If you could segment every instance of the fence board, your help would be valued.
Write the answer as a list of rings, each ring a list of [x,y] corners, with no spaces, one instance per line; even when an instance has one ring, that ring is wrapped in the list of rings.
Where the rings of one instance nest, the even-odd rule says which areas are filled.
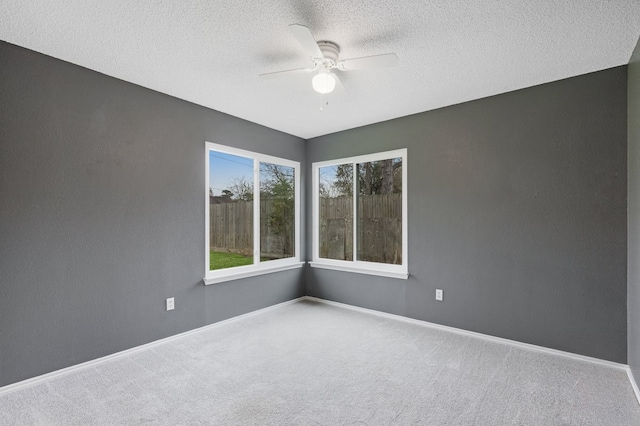
[[[358,260],[395,264],[402,264],[402,194],[378,194],[367,196],[358,196]],[[327,198],[321,197],[319,201],[319,223],[320,257],[330,259],[349,260],[353,259],[353,197],[343,197]]]
[[[216,251],[237,253],[247,256],[253,256],[253,201],[235,201],[230,203],[210,204],[210,249]],[[294,241],[295,237],[294,210],[281,200],[273,199],[263,199],[260,204],[261,216],[260,230],[261,252],[260,256],[263,260],[283,258],[294,256],[295,246]],[[277,220],[280,226],[277,230],[273,222]],[[279,202],[278,207],[274,205]]]
[[[402,264],[402,199],[401,194],[358,196],[358,260],[396,264]],[[251,256],[253,252],[253,201],[236,201],[235,202],[210,205],[210,242],[212,250],[233,252]],[[321,197],[319,201],[319,218],[320,256],[324,258],[346,260],[353,260],[353,197]],[[284,209],[280,199],[279,210],[275,209],[276,199],[261,199],[260,207],[261,215],[260,232],[261,258],[272,259],[294,256],[294,238],[293,207],[286,205]],[[276,214],[281,218],[279,228],[270,223]]]

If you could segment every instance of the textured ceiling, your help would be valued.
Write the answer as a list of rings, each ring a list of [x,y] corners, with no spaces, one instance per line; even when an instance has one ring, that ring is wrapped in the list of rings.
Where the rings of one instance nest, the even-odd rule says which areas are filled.
[[[620,65],[627,64],[640,34],[640,0],[579,1],[563,0],[433,0],[427,1],[341,0],[154,0],[0,0],[0,39],[155,90],[307,139],[309,138]],[[339,44],[341,59],[395,52],[400,59],[397,68],[355,70],[340,74],[346,91],[328,96],[329,105],[320,111],[320,95],[311,89],[310,74],[288,79],[259,79],[258,74],[308,66],[310,61],[287,28],[292,22],[308,26],[317,40],[329,40]]]

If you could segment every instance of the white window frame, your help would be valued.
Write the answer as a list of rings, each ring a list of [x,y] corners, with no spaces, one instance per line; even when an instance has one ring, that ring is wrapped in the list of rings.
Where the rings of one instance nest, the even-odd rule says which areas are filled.
[[[312,202],[313,216],[313,250],[311,266],[317,268],[322,268],[402,279],[408,279],[408,231],[407,192],[407,148],[396,150],[332,160],[312,163],[312,174],[313,196]],[[402,265],[395,265],[357,260],[357,219],[356,215],[358,199],[356,192],[358,175],[355,164],[383,160],[402,157]],[[353,260],[340,260],[320,258],[319,253],[319,225],[320,221],[319,214],[319,172],[322,167],[341,165],[344,164],[353,164],[353,210],[354,214],[353,223]]]
[[[301,201],[300,196],[301,192],[300,185],[300,163],[295,161],[231,147],[211,142],[205,142],[205,183],[205,276],[203,280],[206,285],[214,284],[232,280],[303,267],[304,262],[300,261],[301,238],[300,231],[300,211]],[[250,265],[240,266],[210,271],[210,197],[209,190],[210,186],[209,177],[210,168],[209,161],[209,155],[211,151],[251,158],[254,162],[253,175],[253,253],[254,263]],[[277,259],[261,262],[260,255],[260,163],[270,163],[294,168],[295,218],[294,256],[289,258]]]

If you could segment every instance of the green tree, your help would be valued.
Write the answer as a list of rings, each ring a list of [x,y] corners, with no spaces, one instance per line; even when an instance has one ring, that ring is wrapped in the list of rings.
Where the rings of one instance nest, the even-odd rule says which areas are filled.
[[[295,208],[295,169],[291,167],[268,163],[260,163],[260,186],[261,208],[266,208],[266,223],[265,236],[279,236],[282,243],[282,255],[289,256],[294,256]]]
[[[224,196],[225,192],[232,194],[232,199],[236,200],[249,201],[253,201],[253,182],[248,181],[245,176],[239,176],[233,178],[231,183],[228,188],[222,191]]]
[[[358,179],[357,182],[357,194],[364,195],[389,194],[401,191],[401,178],[402,162],[400,158],[395,159],[388,159],[357,164],[356,169]],[[353,168],[352,164],[343,164],[335,167],[335,175],[329,180],[320,183],[320,196],[325,197],[351,196],[353,192]]]
[[[321,176],[319,185],[320,197],[333,198],[343,196],[351,196],[353,193],[353,168],[352,164],[344,164],[320,169]]]
[[[358,171],[358,194],[363,195],[389,194],[401,191],[401,178],[402,162],[400,158],[368,162],[357,165]]]
[[[260,168],[260,190],[261,198],[267,200],[271,200],[271,208],[267,219],[269,228],[273,234],[287,236],[293,230],[293,226],[295,219],[295,182],[294,169],[291,167],[268,163],[261,163]],[[288,242],[288,237],[284,239]]]

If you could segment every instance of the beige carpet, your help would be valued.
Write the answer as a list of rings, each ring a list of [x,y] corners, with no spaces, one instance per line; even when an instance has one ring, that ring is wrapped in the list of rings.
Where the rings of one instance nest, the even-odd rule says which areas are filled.
[[[533,351],[329,305],[302,301],[209,328],[126,356],[0,396],[0,425],[410,425],[640,425],[640,409],[624,370]]]

